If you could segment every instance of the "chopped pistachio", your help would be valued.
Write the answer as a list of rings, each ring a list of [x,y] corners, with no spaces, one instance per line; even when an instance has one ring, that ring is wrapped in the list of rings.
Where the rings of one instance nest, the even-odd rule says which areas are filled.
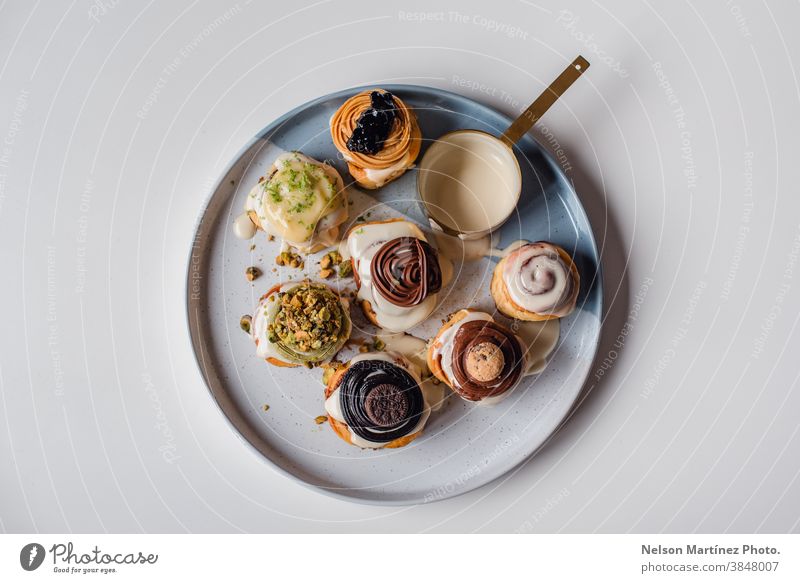
[[[376,338],[375,342],[374,343],[374,347],[376,351],[383,351],[386,346],[385,342],[380,339],[381,338]]]
[[[252,318],[250,315],[243,315],[240,319],[240,328],[245,332],[249,334],[251,330]]]
[[[325,415],[319,415],[314,420],[317,425],[319,425],[324,424],[327,420],[328,422],[328,417]]]
[[[274,332],[281,341],[302,352],[308,352],[338,341],[344,317],[336,295],[323,285],[300,286],[279,294],[280,308],[274,322]]]
[[[283,251],[276,257],[275,261],[278,265],[301,269],[304,268],[304,262],[301,256],[298,255],[289,251]]]
[[[254,266],[249,266],[251,267],[246,268],[246,277],[248,281],[253,281],[262,275],[262,271],[258,268]]]
[[[324,363],[320,365],[323,370],[323,377],[322,379],[324,384],[327,385],[332,377],[343,365],[340,361],[334,360],[329,363]]]
[[[328,279],[332,274],[333,276],[333,270],[331,269],[322,269],[319,273],[319,277],[323,279]]]
[[[262,408],[264,412],[265,412],[269,411],[270,407],[268,404],[264,404]]]
[[[338,276],[341,278],[352,276],[353,271],[352,267],[352,263],[349,261],[344,261],[339,265],[338,272]]]

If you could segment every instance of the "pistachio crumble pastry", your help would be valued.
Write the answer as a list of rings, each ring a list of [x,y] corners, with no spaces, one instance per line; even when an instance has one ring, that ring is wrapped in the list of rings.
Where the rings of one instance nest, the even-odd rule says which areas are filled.
[[[257,346],[257,354],[272,364],[283,366],[311,365],[331,359],[342,347],[349,337],[351,328],[347,302],[341,298],[327,285],[307,282],[279,284],[262,296],[253,317],[251,334]]]

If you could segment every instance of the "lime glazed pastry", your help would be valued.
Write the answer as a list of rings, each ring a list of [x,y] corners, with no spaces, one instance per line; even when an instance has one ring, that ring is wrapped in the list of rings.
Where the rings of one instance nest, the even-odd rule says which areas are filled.
[[[288,366],[311,365],[330,359],[339,351],[350,336],[351,328],[347,302],[326,285],[312,282],[278,284],[262,296],[252,318],[251,335],[256,344],[258,356],[277,366]]]
[[[400,219],[391,219],[386,221],[361,223],[350,229],[339,249],[343,259],[351,261],[362,309],[372,323],[388,331],[401,332],[409,329],[425,320],[437,306],[438,293],[443,285],[442,266],[437,252],[427,241],[422,231],[413,223]]]
[[[256,226],[304,252],[314,252],[334,244],[339,238],[340,226],[348,218],[348,202],[342,178],[332,166],[317,161],[299,152],[286,152],[276,158],[268,175],[260,179],[258,184],[250,191],[246,201],[245,210],[248,216]]]
[[[505,398],[517,387],[526,370],[526,350],[521,340],[512,332],[498,323],[487,313],[464,309],[452,315],[429,344],[427,355],[428,366],[432,373],[463,399],[480,405],[493,405]]]
[[[368,189],[377,189],[403,174],[414,162],[419,154],[421,146],[421,134],[415,115],[400,98],[383,89],[372,89],[356,94],[344,102],[330,119],[330,130],[334,145],[347,162],[350,173],[359,185]]]
[[[354,446],[372,449],[403,447],[418,437],[422,432],[430,414],[430,407],[421,388],[420,371],[408,360],[397,352],[380,352],[359,355],[337,370],[328,381],[325,392],[325,407],[330,424],[338,436]]]
[[[538,321],[564,317],[574,311],[580,286],[580,278],[577,268],[569,254],[562,248],[547,242],[541,241],[524,245],[515,250],[502,259],[495,268],[491,284],[491,293],[499,311],[515,320]]]

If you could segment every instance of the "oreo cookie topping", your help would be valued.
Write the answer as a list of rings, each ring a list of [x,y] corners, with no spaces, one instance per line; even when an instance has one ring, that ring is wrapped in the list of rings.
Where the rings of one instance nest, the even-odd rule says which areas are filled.
[[[341,410],[345,421],[351,432],[366,440],[378,443],[387,443],[410,434],[416,427],[425,407],[422,391],[412,376],[401,366],[382,360],[362,360],[352,364],[344,374],[339,385]]]
[[[373,155],[381,150],[391,131],[397,115],[397,107],[394,101],[392,94],[388,92],[382,93],[378,91],[374,91],[370,94],[371,106],[363,111],[358,118],[355,129],[347,142],[348,151]]]
[[[522,376],[523,368],[523,348],[513,333],[494,322],[485,320],[473,320],[464,323],[460,326],[454,338],[452,369],[455,381],[461,394],[469,400],[477,401],[487,397],[500,395],[514,386]]]
[[[370,269],[374,287],[381,296],[393,304],[402,307],[410,307],[418,305],[430,295],[440,291],[442,284],[442,274],[436,251],[425,241],[412,237],[399,237],[385,243],[374,256],[371,262]]]

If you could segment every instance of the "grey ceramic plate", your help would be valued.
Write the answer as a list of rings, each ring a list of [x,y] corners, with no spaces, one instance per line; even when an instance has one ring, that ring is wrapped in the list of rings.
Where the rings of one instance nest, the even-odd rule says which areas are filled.
[[[602,308],[602,286],[597,248],[582,204],[557,165],[529,135],[522,139],[517,152],[523,172],[523,192],[518,210],[500,231],[501,245],[520,238],[555,242],[571,252],[582,275],[577,311],[562,321],[561,338],[547,368],[539,376],[528,377],[522,386],[496,407],[476,407],[451,396],[441,410],[433,414],[424,435],[405,448],[364,452],[336,438],[327,424],[317,425],[313,419],[324,413],[320,369],[275,369],[257,358],[250,338],[239,330],[239,316],[251,312],[259,296],[280,279],[303,276],[295,270],[272,273],[277,247],[258,234],[255,249],[232,235],[230,224],[242,209],[245,195],[281,150],[300,150],[317,159],[330,159],[348,182],[349,177],[332,144],[327,121],[344,100],[361,89],[351,89],[317,99],[288,113],[271,124],[238,155],[212,191],[193,242],[188,272],[188,323],[199,366],[213,396],[240,436],[283,474],[330,495],[376,504],[409,504],[430,502],[465,493],[504,475],[537,451],[567,416],[585,382],[597,348]],[[463,96],[432,88],[400,85],[386,87],[415,109],[426,142],[456,129],[475,128],[499,135],[511,123],[507,116]],[[493,264],[486,260],[465,265],[456,282],[429,321],[412,332],[424,338],[433,334],[446,314],[470,306],[495,312],[487,290]],[[357,212],[373,212],[371,219],[402,213],[424,224],[416,197],[416,174],[413,170],[381,190],[368,196],[355,191],[352,220]],[[244,279],[244,269],[250,265],[259,265],[266,274],[252,284]],[[313,277],[318,269],[313,259],[307,259],[307,272]]]

